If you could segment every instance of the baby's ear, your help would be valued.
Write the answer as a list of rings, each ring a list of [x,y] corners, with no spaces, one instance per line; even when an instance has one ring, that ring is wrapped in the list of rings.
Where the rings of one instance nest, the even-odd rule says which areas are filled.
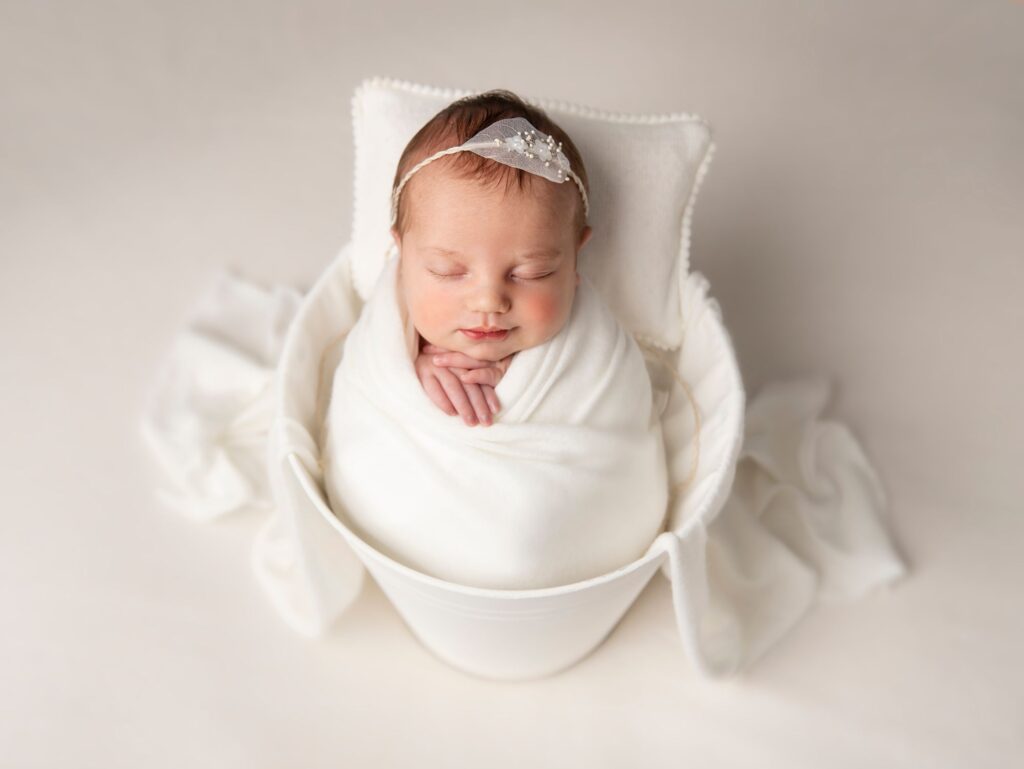
[[[579,242],[577,248],[578,250],[582,248],[587,242],[590,238],[592,234],[592,228],[588,225],[586,225],[581,232]]]

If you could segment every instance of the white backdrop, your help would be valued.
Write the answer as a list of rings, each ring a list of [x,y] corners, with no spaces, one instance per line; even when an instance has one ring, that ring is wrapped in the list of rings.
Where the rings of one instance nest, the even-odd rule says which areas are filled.
[[[0,2],[0,382],[3,626],[0,636],[0,766],[621,766],[645,758],[648,766],[1006,766],[1024,758],[1021,600],[1024,479],[1024,301],[1024,89],[1024,3],[1008,0],[885,3],[550,2],[531,11],[514,4],[281,2]],[[718,147],[694,214],[693,265],[707,275],[736,344],[746,386],[817,372],[837,384],[831,413],[853,429],[887,485],[893,528],[913,574],[894,590],[852,605],[820,609],[743,680],[700,684],[684,662],[664,580],[654,580],[605,645],[579,665],[550,680],[495,684],[452,671],[420,647],[372,582],[326,643],[305,641],[282,624],[250,576],[248,558],[256,514],[202,526],[163,510],[152,495],[159,476],[137,433],[143,395],[186,311],[222,264],[258,281],[308,287],[349,235],[352,157],[349,100],[356,83],[372,74],[469,89],[497,87],[619,111],[692,111],[711,121]]]

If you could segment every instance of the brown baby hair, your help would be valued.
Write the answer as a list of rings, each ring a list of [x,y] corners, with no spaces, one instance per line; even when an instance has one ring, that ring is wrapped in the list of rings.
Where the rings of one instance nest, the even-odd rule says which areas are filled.
[[[392,195],[408,170],[424,159],[438,151],[462,144],[485,127],[500,119],[519,117],[525,118],[537,129],[562,143],[562,149],[573,171],[578,175],[589,195],[589,185],[585,168],[579,151],[566,132],[551,119],[541,108],[530,105],[513,92],[503,89],[496,89],[461,98],[444,108],[422,126],[405,147],[398,164],[392,188]],[[515,184],[521,190],[546,180],[528,172],[464,150],[439,159],[449,164],[450,170],[464,178],[476,179],[484,184],[504,185],[506,192]],[[405,192],[415,181],[415,173],[399,198],[395,227],[401,237],[409,224],[409,197]],[[586,225],[582,199],[577,194],[573,226],[578,237]]]

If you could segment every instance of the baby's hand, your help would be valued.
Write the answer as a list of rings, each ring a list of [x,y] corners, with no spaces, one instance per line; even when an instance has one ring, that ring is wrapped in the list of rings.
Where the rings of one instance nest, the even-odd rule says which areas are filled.
[[[425,342],[415,362],[415,369],[424,389],[435,404],[449,415],[459,414],[469,427],[478,423],[488,425],[492,424],[492,413],[497,413],[501,408],[494,389],[507,369],[511,355],[497,362],[478,360],[462,353],[451,351]]]

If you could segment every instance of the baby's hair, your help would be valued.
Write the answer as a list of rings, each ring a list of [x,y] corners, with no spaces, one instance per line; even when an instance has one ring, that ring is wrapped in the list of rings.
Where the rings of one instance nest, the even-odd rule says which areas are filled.
[[[569,135],[541,109],[528,104],[513,92],[503,89],[495,89],[486,92],[461,98],[444,108],[422,126],[405,147],[398,164],[392,188],[393,193],[407,171],[422,160],[438,151],[462,144],[485,127],[498,120],[513,117],[523,117],[541,132],[552,135],[556,142],[562,142],[562,149],[572,169],[580,178],[589,196],[589,185],[582,157]],[[464,178],[476,179],[485,184],[505,185],[506,193],[514,183],[520,189],[545,180],[531,173],[464,150],[447,156],[433,162],[446,162],[450,170]],[[400,236],[405,234],[409,215],[408,194],[402,194],[399,201],[395,226]],[[574,226],[578,235],[586,224],[582,201],[577,193],[576,198]],[[415,182],[415,174],[407,185]]]

